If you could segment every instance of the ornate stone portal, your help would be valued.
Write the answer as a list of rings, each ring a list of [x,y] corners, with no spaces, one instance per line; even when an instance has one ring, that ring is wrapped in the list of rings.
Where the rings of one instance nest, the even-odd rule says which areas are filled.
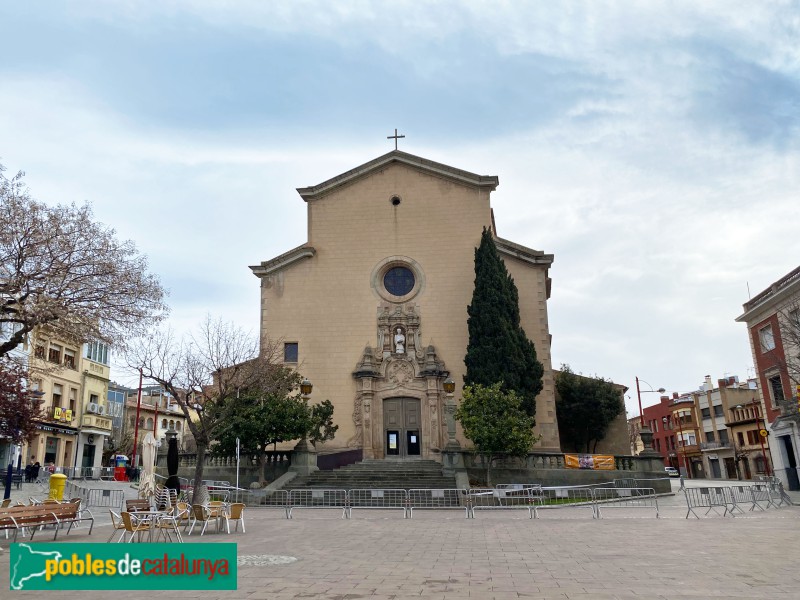
[[[353,375],[358,380],[353,417],[357,432],[348,442],[349,447],[362,447],[364,458],[386,458],[384,401],[392,399],[419,399],[420,415],[420,458],[441,460],[440,454],[447,439],[442,409],[446,397],[441,384],[449,374],[443,362],[438,359],[433,345],[423,348],[420,339],[420,318],[417,305],[381,303],[377,312],[377,347],[366,347]]]

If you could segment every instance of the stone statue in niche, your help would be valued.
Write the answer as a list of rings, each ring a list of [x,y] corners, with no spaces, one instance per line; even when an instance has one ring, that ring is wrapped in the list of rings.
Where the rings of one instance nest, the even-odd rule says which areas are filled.
[[[405,336],[403,333],[401,328],[397,328],[396,333],[394,337],[395,349],[395,353],[400,354],[405,354]]]

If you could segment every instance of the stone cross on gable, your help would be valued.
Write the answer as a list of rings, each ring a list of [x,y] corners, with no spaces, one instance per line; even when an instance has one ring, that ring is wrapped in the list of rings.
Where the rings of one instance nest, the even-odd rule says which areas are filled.
[[[398,135],[398,130],[395,128],[393,136],[387,136],[387,139],[394,139],[395,143],[395,150],[399,149],[398,148],[398,139],[403,138],[405,138],[405,135]]]

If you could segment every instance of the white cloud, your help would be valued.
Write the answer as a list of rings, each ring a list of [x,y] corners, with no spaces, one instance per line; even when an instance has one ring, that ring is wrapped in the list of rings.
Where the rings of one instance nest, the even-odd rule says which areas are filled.
[[[520,56],[536,56],[547,74],[570,74],[569,84],[586,91],[553,108],[553,117],[517,127],[513,134],[477,135],[465,142],[427,136],[419,114],[397,125],[421,132],[404,141],[408,151],[464,169],[501,176],[493,200],[499,233],[506,238],[555,254],[550,312],[555,365],[567,361],[577,370],[606,376],[632,387],[634,374],[671,390],[695,389],[706,373],[744,375],[751,361],[745,326],[733,322],[746,298],[746,283],[755,294],[798,264],[797,197],[800,186],[800,147],[789,126],[781,143],[746,136],[753,121],[792,106],[781,99],[737,112],[719,99],[726,78],[745,66],[759,66],[758,77],[796,85],[800,71],[799,20],[795,4],[653,2],[572,4],[368,2],[168,2],[70,3],[72,13],[105,26],[151,29],[201,23],[239,35],[294,36],[353,47],[376,48],[409,64],[409,79],[424,95],[430,86],[470,71],[459,63],[461,47],[496,54],[490,69]],[[104,101],[90,83],[43,70],[3,78],[0,96],[0,140],[6,141],[2,157],[7,167],[27,169],[34,195],[49,201],[92,200],[97,216],[137,242],[173,291],[177,328],[191,329],[208,311],[256,328],[258,283],[246,267],[280,253],[306,240],[305,206],[293,188],[315,184],[372,158],[389,148],[353,130],[343,139],[336,127],[310,132],[302,115],[265,131],[196,126],[156,128]],[[506,106],[502,92],[485,90],[481,72],[474,73],[474,88],[487,94],[486,114],[467,115],[479,125]],[[540,93],[517,81],[505,82],[517,92]],[[370,106],[367,100],[347,108],[356,114]],[[337,102],[325,89],[325,102]],[[536,110],[522,103],[521,113]]]

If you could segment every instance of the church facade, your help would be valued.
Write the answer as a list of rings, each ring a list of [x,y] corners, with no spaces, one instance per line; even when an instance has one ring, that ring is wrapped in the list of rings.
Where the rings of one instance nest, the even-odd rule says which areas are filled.
[[[444,382],[449,375],[457,384],[455,398],[458,403],[465,370],[464,359],[468,343],[467,310],[474,289],[474,252],[484,228],[490,228],[502,257],[519,290],[521,322],[544,367],[544,388],[537,398],[536,431],[542,438],[534,449],[559,451],[547,310],[550,287],[548,272],[554,256],[497,237],[489,198],[500,182],[496,176],[481,176],[396,150],[321,183],[297,190],[307,205],[308,241],[290,251],[249,268],[261,281],[261,339],[282,340],[285,363],[294,366],[314,383],[312,402],[330,399],[335,408],[334,421],[340,426],[335,439],[318,448],[324,452],[362,448],[364,458],[438,459],[447,441]],[[464,448],[470,445],[458,429],[458,438]]]

